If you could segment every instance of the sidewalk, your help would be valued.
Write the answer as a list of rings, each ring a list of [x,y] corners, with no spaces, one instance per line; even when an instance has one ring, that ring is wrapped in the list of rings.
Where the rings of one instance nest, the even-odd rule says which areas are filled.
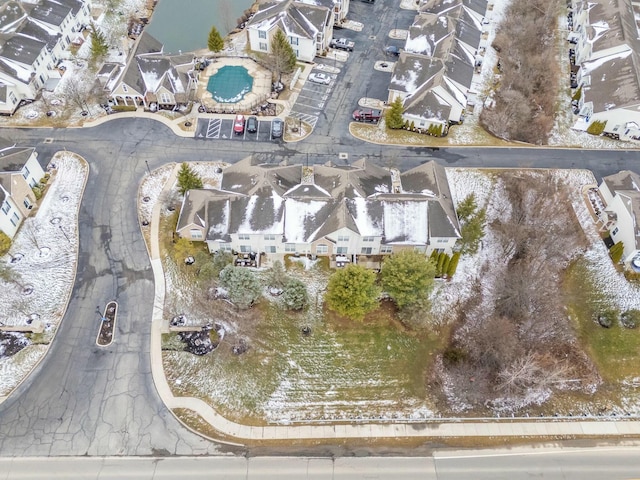
[[[156,202],[152,215],[150,255],[155,282],[155,289],[150,350],[152,374],[157,391],[165,405],[170,409],[181,408],[189,409],[197,413],[221,434],[241,440],[255,441],[309,439],[319,439],[416,438],[487,437],[567,438],[586,437],[627,437],[640,436],[640,420],[610,419],[604,421],[595,419],[591,420],[584,418],[580,420],[543,418],[539,420],[505,419],[494,419],[452,420],[440,419],[406,423],[366,423],[340,422],[317,425],[285,425],[251,426],[235,423],[218,414],[212,407],[199,398],[174,396],[164,374],[162,361],[161,334],[168,331],[168,324],[163,324],[163,309],[165,294],[165,282],[159,250],[159,232],[160,202]],[[163,194],[175,183],[179,165],[176,166],[163,188]]]

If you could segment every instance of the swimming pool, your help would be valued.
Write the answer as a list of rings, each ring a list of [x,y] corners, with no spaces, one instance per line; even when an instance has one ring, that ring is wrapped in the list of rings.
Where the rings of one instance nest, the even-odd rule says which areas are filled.
[[[221,103],[236,103],[241,101],[247,93],[251,91],[253,86],[253,78],[244,66],[224,66],[208,79],[207,89],[211,94],[214,101]]]

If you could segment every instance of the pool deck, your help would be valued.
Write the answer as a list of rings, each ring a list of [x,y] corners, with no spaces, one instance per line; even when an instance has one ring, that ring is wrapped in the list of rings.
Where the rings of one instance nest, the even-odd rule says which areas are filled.
[[[271,72],[258,65],[255,61],[247,58],[233,58],[225,57],[213,61],[201,74],[198,83],[197,92],[196,96],[208,110],[220,112],[249,112],[259,105],[267,101],[271,96],[272,77]],[[253,86],[251,91],[245,94],[242,100],[236,103],[222,103],[218,102],[212,98],[212,94],[207,89],[209,79],[225,66],[240,66],[244,67],[253,79]]]

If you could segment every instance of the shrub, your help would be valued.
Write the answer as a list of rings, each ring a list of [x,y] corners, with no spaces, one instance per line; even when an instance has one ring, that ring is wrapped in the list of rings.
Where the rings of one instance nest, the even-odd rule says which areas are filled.
[[[45,185],[48,181],[50,179],[50,175],[49,173],[45,173],[45,174],[41,180],[40,181],[41,184]]]
[[[602,134],[604,130],[606,125],[606,121],[599,121],[595,120],[589,125],[587,129],[587,133],[592,134],[590,135],[598,136]]]
[[[445,254],[442,266],[441,275],[443,277],[447,275],[448,269],[450,263],[451,257],[447,254]]]
[[[412,120],[409,127],[411,131],[415,131],[415,122],[413,121]]]
[[[133,105],[115,105],[111,107],[111,111],[117,112],[136,111],[137,107]]]
[[[445,257],[446,253],[445,255],[442,251],[438,256],[438,258],[436,266],[436,275],[437,277],[441,277],[443,273],[443,269],[442,269]]]
[[[581,99],[582,93],[582,84],[575,92],[572,97],[573,102],[574,101],[578,101]]]
[[[450,347],[444,351],[443,355],[443,359],[446,364],[453,365],[457,364],[465,360],[466,356],[466,352],[460,348],[456,347]]]
[[[610,248],[609,253],[613,263],[617,265],[620,261],[621,261],[624,249],[624,245],[623,242],[618,242]]]
[[[430,257],[430,259],[435,266],[437,264],[438,256],[438,251],[434,249],[431,254]]]
[[[459,261],[460,256],[460,252],[455,252],[452,256],[447,271],[447,275],[450,279],[451,278],[455,275]]]
[[[617,321],[618,317],[618,312],[612,309],[605,309],[596,315],[596,320],[599,325],[605,328],[609,328]]]
[[[42,197],[43,193],[42,188],[38,185],[37,185],[33,187],[32,190],[35,196],[36,200],[40,200]]]
[[[11,246],[11,240],[5,233],[0,231],[0,256],[2,256],[6,254],[9,250]]]
[[[626,328],[632,329],[637,327],[640,323],[640,310],[636,309],[632,309],[626,311],[621,314],[620,319],[622,326]]]

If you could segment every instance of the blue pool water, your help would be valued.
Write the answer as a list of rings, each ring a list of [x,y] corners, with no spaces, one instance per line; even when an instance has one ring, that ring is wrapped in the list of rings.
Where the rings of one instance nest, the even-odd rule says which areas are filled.
[[[253,79],[249,74],[246,68],[239,66],[224,66],[218,70],[215,74],[210,77],[207,86],[207,90],[211,93],[214,100],[220,103],[236,103],[241,101],[244,97],[246,93],[250,92],[253,86]]]

